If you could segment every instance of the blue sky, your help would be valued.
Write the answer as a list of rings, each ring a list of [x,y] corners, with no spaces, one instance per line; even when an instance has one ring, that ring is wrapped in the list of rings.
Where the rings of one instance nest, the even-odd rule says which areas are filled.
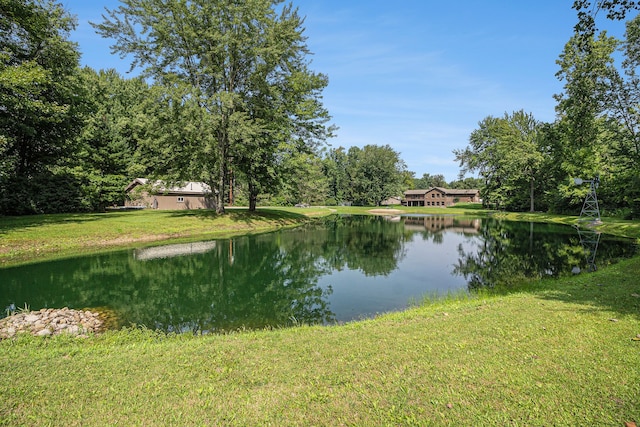
[[[559,70],[555,62],[572,33],[576,18],[572,0],[461,0],[449,2],[430,0],[406,0],[397,2],[374,0],[292,0],[301,15],[306,17],[305,32],[310,50],[313,70],[328,75],[330,84],[324,91],[323,101],[339,130],[330,143],[333,147],[363,146],[368,144],[391,145],[417,176],[443,174],[448,182],[457,179],[459,168],[452,151],[466,146],[470,134],[481,120],[490,115],[498,116],[522,109],[533,114],[537,120],[550,122],[555,119],[554,94],[561,92],[562,84],[554,75]],[[78,29],[71,35],[82,51],[81,63],[96,69],[114,68],[125,76],[130,64],[109,52],[110,41],[97,36],[88,21],[99,22],[105,6],[112,9],[120,3],[115,0],[61,0],[62,4],[78,18]],[[621,25],[608,25],[613,35],[622,37]]]

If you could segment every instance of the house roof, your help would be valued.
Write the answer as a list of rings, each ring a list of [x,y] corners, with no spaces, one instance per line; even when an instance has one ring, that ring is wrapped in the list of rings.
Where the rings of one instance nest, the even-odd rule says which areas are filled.
[[[449,189],[441,187],[432,187],[428,189],[420,189],[408,190],[403,193],[406,195],[424,195],[432,191],[438,191],[447,195],[473,195],[477,194],[479,190],[475,189]]]
[[[441,187],[433,187],[436,189],[446,194],[451,195],[459,195],[474,194],[478,193],[479,190],[475,189],[448,189]]]
[[[151,185],[152,191],[159,193],[180,194],[208,194],[212,192],[210,186],[205,183],[191,181],[181,182],[177,185],[168,186],[164,181],[156,180]],[[129,192],[139,185],[149,185],[150,183],[149,179],[145,178],[136,178],[125,188],[125,192]]]
[[[448,189],[446,189],[442,187],[432,187],[426,192],[428,193],[434,191],[441,192],[439,193],[447,194]]]

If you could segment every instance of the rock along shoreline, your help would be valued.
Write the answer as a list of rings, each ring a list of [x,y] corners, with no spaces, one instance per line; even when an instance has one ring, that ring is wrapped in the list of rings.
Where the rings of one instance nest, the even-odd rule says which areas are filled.
[[[101,332],[104,326],[104,322],[101,318],[100,313],[87,310],[76,310],[65,307],[61,309],[53,309],[51,308],[34,311],[15,313],[7,317],[0,320],[0,339],[4,339],[11,338],[20,333],[29,333],[33,335],[43,337],[61,334],[69,334],[80,337],[86,337],[90,334]]]

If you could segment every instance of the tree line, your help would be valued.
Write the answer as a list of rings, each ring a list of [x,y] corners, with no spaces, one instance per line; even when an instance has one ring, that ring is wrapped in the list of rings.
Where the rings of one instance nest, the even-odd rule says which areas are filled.
[[[442,175],[415,176],[391,146],[331,147],[327,143],[336,131],[321,96],[329,77],[311,70],[302,19],[295,8],[281,0],[207,1],[122,0],[118,8],[106,11],[102,22],[92,24],[100,35],[114,40],[114,53],[132,58],[131,68],[141,70],[140,76],[126,79],[113,70],[96,70],[79,66],[80,53],[68,36],[75,28],[75,18],[58,2],[41,0],[0,0],[0,214],[14,215],[38,213],[100,211],[108,206],[123,204],[125,185],[137,176],[174,182],[201,181],[211,186],[218,213],[229,203],[248,205],[253,210],[260,203],[290,205],[295,203],[376,205],[411,188],[447,187],[480,189],[485,204],[501,209],[576,212],[587,189],[572,185],[571,177],[601,177],[599,193],[606,209],[632,216],[640,211],[640,149],[637,76],[640,24],[637,17],[628,21],[624,40],[617,40],[596,29],[594,17],[599,8],[608,10],[612,19],[623,19],[637,7],[634,2],[600,1],[593,5],[587,0],[575,1],[579,22],[558,61],[564,92],[557,95],[557,121],[543,124],[523,110],[496,117],[486,117],[470,135],[468,147],[453,152],[461,167],[460,180],[447,183]],[[612,58],[624,57],[619,64]]]
[[[595,18],[598,12],[604,11],[609,19],[624,19],[633,11],[640,7],[635,2],[617,1],[598,1],[593,4],[585,0],[573,3],[579,18],[574,35],[567,43],[557,62],[559,69],[556,75],[564,84],[562,93],[555,95],[557,119],[552,123],[542,123],[523,110],[507,113],[500,117],[487,116],[472,133],[467,148],[453,151],[461,167],[461,173],[474,172],[484,181],[481,195],[485,204],[495,208],[519,211],[530,210],[575,213],[579,211],[589,186],[575,186],[573,178],[592,179],[599,177],[601,186],[597,189],[601,208],[608,213],[630,218],[640,218],[640,89],[637,71],[640,64],[640,16],[627,20],[624,39],[619,40],[597,29]]]
[[[139,78],[124,79],[112,70],[80,69],[77,46],[68,40],[69,32],[75,28],[74,18],[58,3],[41,0],[1,0],[0,7],[2,22],[0,89],[2,103],[0,185],[0,211],[15,214],[42,212],[94,210],[122,201],[124,185],[134,176],[160,177],[172,183],[185,180],[203,181],[211,186],[218,212],[224,211],[224,194],[231,172],[245,184],[248,202],[253,209],[259,193],[277,186],[284,157],[312,151],[333,132],[329,116],[319,95],[328,82],[325,75],[310,70],[301,18],[291,6],[276,0],[201,2],[168,2],[157,0],[125,0],[115,10],[108,10],[103,22],[93,24],[99,34],[115,39],[114,52],[133,57],[132,66],[143,70]]]
[[[97,70],[79,67],[79,51],[68,35],[76,28],[75,18],[60,3],[41,0],[0,0],[0,214],[19,214],[95,211],[123,203],[125,186],[135,177],[147,177],[173,183],[202,180],[211,187],[217,212],[223,212],[226,203],[246,204],[253,210],[257,204],[336,203],[378,204],[390,195],[401,195],[407,169],[397,153],[389,145],[331,149],[326,143],[336,129],[321,101],[321,93],[328,83],[327,75],[311,71],[302,19],[294,7],[279,0],[168,2],[160,0],[123,0],[118,8],[106,11],[102,22],[92,24],[98,33],[114,41],[113,52],[132,58],[131,69],[142,70],[138,77],[124,78],[114,70]]]

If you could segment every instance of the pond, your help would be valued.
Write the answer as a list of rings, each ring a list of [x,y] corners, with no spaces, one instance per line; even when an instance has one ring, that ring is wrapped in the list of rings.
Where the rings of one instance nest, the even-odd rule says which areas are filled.
[[[484,287],[506,286],[519,277],[559,276],[587,271],[639,253],[634,242],[567,226],[514,222],[440,215],[416,215],[397,217],[356,216],[335,216],[318,220],[299,228],[229,239],[160,246],[106,253],[0,269],[0,307],[59,308],[101,308],[116,314],[117,326],[139,325],[171,332],[211,332],[284,326],[298,323],[331,324],[371,317],[381,313],[403,309],[427,296],[431,297],[452,292],[465,292]]]

